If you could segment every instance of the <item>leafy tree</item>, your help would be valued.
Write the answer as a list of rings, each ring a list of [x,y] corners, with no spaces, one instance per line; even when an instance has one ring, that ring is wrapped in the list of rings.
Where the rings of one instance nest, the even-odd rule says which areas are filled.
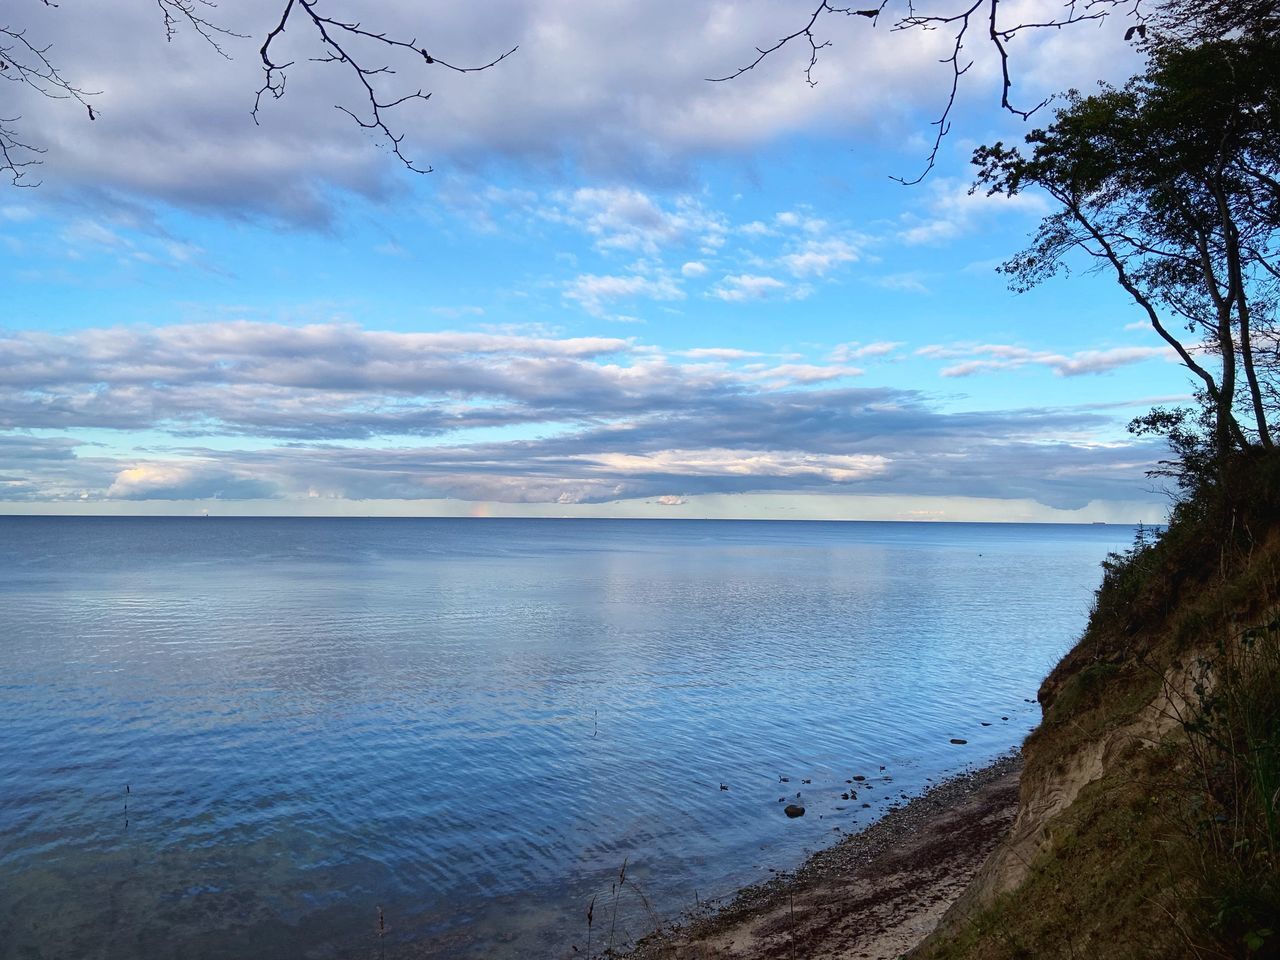
[[[1068,268],[1081,254],[1089,267],[1111,271],[1160,336],[1198,379],[1214,415],[1216,455],[1220,461],[1234,451],[1273,447],[1267,395],[1257,349],[1260,342],[1274,354],[1276,294],[1280,273],[1280,44],[1273,33],[1261,30],[1191,46],[1164,42],[1152,44],[1147,72],[1118,89],[1106,85],[1091,97],[1069,91],[1050,125],[1027,134],[1026,151],[999,143],[976,150],[977,188],[1010,196],[1035,186],[1052,196],[1057,209],[1042,222],[1029,247],[1002,266],[1016,290],[1030,288]],[[1240,406],[1247,412],[1247,426],[1237,417]]]

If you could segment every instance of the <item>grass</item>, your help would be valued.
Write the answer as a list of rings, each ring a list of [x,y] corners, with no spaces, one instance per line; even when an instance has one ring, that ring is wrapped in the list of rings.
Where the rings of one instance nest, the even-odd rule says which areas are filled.
[[[1270,455],[1233,466],[1222,483],[1179,504],[1162,536],[1141,530],[1129,550],[1108,556],[1087,632],[1040,687],[1044,721],[1025,744],[1024,795],[1053,781],[1080,751],[1133,724],[1154,703],[1175,721],[1159,743],[1114,740],[1102,777],[1083,787],[1073,803],[1048,823],[1048,841],[1034,858],[1024,884],[987,905],[913,955],[933,960],[1102,957],[1280,958],[1280,615],[1280,456]],[[1168,677],[1191,676],[1189,689],[1169,689]]]

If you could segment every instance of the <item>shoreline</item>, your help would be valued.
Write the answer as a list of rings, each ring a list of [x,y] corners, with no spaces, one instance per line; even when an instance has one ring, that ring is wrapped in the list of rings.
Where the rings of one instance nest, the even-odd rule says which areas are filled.
[[[694,910],[676,924],[643,937],[626,956],[636,960],[688,960],[710,958],[749,960],[792,957],[871,960],[895,959],[918,945],[933,929],[1010,827],[1017,809],[1022,757],[1014,751],[979,769],[958,773],[890,811],[867,828],[815,853],[794,870],[740,889],[727,904]]]

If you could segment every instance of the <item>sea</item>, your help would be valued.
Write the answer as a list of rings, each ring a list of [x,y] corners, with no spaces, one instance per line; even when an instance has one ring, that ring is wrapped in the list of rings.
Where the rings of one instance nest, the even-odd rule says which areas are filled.
[[[657,520],[140,518],[0,517],[0,958],[546,958],[597,955],[795,865],[939,780],[1015,749],[1038,721],[1037,686],[1084,629],[1104,556],[1131,543],[1130,526]]]

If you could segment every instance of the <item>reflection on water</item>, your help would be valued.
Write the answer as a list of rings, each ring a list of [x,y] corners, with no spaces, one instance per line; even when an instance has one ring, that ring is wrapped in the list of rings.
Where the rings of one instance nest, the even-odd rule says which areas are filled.
[[[615,879],[621,862],[652,902],[646,907],[629,883],[616,937],[756,879],[859,826],[905,791],[1017,744],[1039,713],[1027,699],[1083,626],[1101,558],[1132,535],[1122,527],[611,521],[0,519],[0,957],[559,956],[586,940],[585,905]],[[855,800],[841,800],[854,773],[870,777]],[[780,808],[798,795],[807,816],[789,821]]]

